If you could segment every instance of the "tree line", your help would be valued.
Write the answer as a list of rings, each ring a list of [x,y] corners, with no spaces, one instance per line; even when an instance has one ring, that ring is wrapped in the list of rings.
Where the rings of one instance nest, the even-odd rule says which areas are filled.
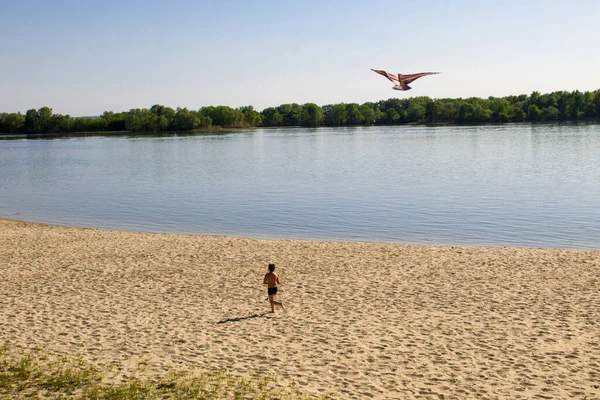
[[[274,127],[297,126],[314,127],[325,126],[380,125],[419,123],[473,124],[490,123],[583,120],[600,120],[600,89],[592,92],[564,91],[541,94],[535,90],[531,95],[481,98],[433,99],[425,96],[402,99],[392,98],[378,102],[356,103],[343,103],[320,106],[313,103],[299,104],[283,104],[277,107],[270,107],[258,112],[251,105],[234,109],[227,106],[210,106],[195,110],[184,108],[173,109],[162,105],[155,105],[147,109],[134,109],[118,113],[107,111],[97,117],[72,117],[68,115],[54,114],[51,108],[30,109],[25,113],[0,113],[0,133],[22,133],[26,134],[111,131],[148,132],[184,131],[215,127]]]

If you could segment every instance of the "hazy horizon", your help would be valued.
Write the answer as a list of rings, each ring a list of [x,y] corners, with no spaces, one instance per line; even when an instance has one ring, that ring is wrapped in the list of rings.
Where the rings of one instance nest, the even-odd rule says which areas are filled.
[[[28,109],[49,106],[57,113],[75,116],[96,116],[105,111],[119,112],[158,104],[196,109],[206,106],[226,105],[235,108],[252,104],[257,110],[288,103],[315,104],[355,103],[421,96],[440,98],[494,97],[566,90],[594,91],[600,88],[600,55],[594,50],[600,31],[595,19],[600,13],[600,3],[588,0],[569,5],[555,1],[504,2],[500,4],[484,4],[474,1],[456,1],[452,5],[439,1],[381,1],[375,6],[358,1],[259,1],[252,4],[235,0],[212,2],[175,1],[167,5],[139,0],[82,4],[73,0],[63,1],[60,6],[38,0],[23,4],[5,4],[0,19],[0,41],[6,61],[0,67],[0,112],[24,112]],[[421,78],[411,84],[414,90],[403,92],[393,91],[391,82],[372,72],[371,68],[404,73],[439,71],[443,74]]]

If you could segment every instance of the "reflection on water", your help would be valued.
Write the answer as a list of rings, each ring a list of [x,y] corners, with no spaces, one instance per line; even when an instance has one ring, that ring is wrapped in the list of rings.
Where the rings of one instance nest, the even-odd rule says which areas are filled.
[[[90,135],[52,138],[45,137],[0,140],[0,213],[2,217],[57,224],[144,231],[237,235],[264,238],[295,238],[453,244],[581,248],[600,248],[600,125],[581,124],[551,125],[512,124],[508,125],[467,127],[371,127],[304,129],[262,129],[187,135],[138,136]]]

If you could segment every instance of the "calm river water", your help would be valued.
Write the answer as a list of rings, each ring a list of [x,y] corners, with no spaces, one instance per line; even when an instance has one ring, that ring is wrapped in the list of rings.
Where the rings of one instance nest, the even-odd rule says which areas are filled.
[[[91,136],[36,139],[16,138],[0,140],[0,217],[62,225],[142,231],[233,235],[260,238],[283,238],[533,247],[600,248],[600,125],[587,124],[549,125],[512,124],[495,126],[463,127],[432,127],[416,126],[299,129],[258,129],[216,134],[141,137],[119,136]]]

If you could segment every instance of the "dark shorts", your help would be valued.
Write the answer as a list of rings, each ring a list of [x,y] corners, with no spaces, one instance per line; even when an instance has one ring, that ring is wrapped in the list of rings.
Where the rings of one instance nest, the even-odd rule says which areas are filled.
[[[273,295],[277,294],[277,289],[279,288],[275,287],[271,287],[273,288],[268,288],[268,295]]]

